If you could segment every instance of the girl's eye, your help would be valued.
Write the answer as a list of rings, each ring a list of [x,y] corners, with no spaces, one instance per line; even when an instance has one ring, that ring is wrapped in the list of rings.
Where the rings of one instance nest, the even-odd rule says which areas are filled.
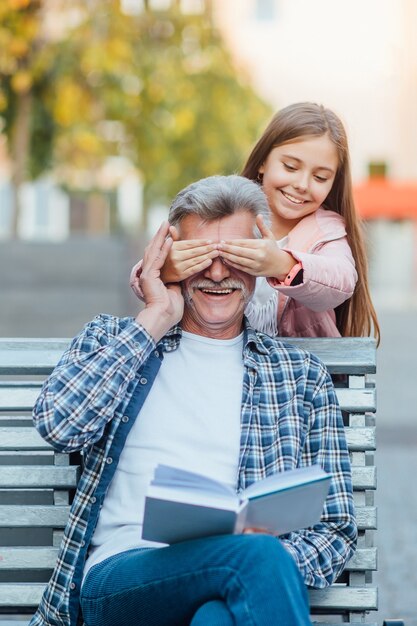
[[[318,182],[327,182],[328,179],[325,177],[318,176],[316,175],[315,177]]]
[[[296,168],[293,166],[289,164],[285,163],[283,163],[284,167],[289,171],[294,172],[292,171],[296,171]]]

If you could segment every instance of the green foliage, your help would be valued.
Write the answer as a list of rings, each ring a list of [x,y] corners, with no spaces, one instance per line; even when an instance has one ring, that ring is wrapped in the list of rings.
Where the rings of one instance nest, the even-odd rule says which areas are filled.
[[[126,155],[143,174],[146,204],[169,200],[181,187],[198,178],[216,173],[239,172],[250,148],[271,113],[271,109],[254,94],[247,77],[239,75],[219,35],[207,15],[183,15],[173,2],[170,11],[158,12],[147,10],[138,15],[127,15],[122,12],[118,0],[91,2],[54,0],[55,10],[62,1],[62,11],[78,8],[78,21],[64,29],[58,41],[41,38],[41,8],[51,7],[40,0],[8,0],[7,9],[0,9],[0,45],[7,44],[0,56],[0,111],[9,134],[16,115],[16,102],[20,91],[30,89],[34,95],[31,121],[30,172],[34,177],[53,166],[68,186],[76,186],[78,171],[90,173],[92,187],[97,184],[96,173],[108,155]],[[10,38],[10,28],[15,36]]]

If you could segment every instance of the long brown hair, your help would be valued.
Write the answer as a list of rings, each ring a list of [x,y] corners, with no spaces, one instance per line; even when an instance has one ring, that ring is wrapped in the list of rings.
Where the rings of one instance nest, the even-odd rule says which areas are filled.
[[[250,154],[241,175],[253,180],[259,180],[259,169],[273,148],[305,136],[321,136],[327,134],[335,146],[338,154],[338,167],[332,187],[322,207],[339,213],[345,220],[347,238],[355,261],[358,279],[353,296],[335,309],[336,323],[341,336],[369,336],[372,330],[379,345],[380,337],[380,330],[375,310],[370,297],[368,282],[368,271],[362,224],[355,208],[353,196],[348,142],[345,129],[341,121],[334,112],[318,104],[307,102],[303,102],[287,106],[275,114]]]

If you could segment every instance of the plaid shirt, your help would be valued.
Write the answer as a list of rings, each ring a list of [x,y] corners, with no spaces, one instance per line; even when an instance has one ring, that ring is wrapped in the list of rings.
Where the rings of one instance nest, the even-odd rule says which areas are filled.
[[[87,325],[73,341],[44,385],[34,409],[34,422],[41,435],[56,449],[64,452],[83,451],[84,468],[73,503],[56,565],[37,612],[30,622],[30,626],[74,626],[82,623],[79,608],[79,593],[86,554],[105,496],[127,436],[157,374],[164,353],[177,349],[181,336],[180,327],[174,327],[157,345],[149,334],[132,319],[100,315]],[[237,492],[270,474],[316,463],[333,476],[321,522],[310,529],[290,533],[280,539],[294,558],[307,585],[320,588],[331,584],[340,573],[353,552],[357,534],[355,523],[349,460],[341,415],[330,377],[323,364],[315,356],[258,332],[246,325],[243,353],[244,375],[241,417],[241,437]]]

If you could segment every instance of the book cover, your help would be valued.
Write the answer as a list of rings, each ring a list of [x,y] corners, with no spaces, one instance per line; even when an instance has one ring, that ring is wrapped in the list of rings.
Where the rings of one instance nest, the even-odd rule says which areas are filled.
[[[279,535],[311,526],[319,521],[328,491],[331,477],[316,465],[283,472],[277,473],[255,483],[239,494],[226,485],[203,475],[164,465],[158,465],[146,496],[142,535],[144,539],[170,544],[180,541],[213,535],[240,533],[245,528],[258,528]]]

